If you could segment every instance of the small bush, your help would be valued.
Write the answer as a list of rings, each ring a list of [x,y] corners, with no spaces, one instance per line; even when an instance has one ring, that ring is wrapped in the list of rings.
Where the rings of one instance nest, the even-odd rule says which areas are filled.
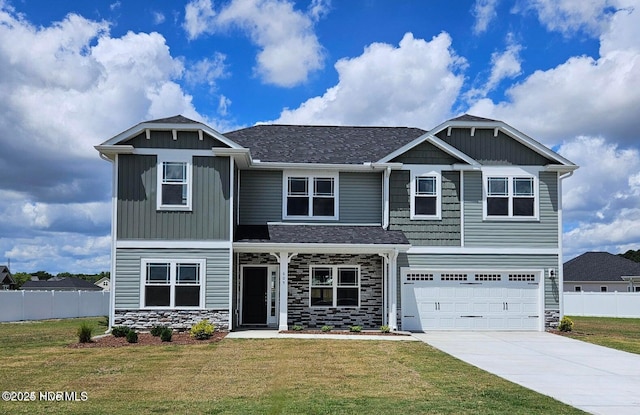
[[[572,330],[574,323],[569,317],[565,316],[561,319],[557,329],[563,332],[567,332],[572,331]]]
[[[331,332],[329,331],[333,330],[334,326],[330,325],[324,325],[323,327],[322,325],[322,329],[321,327],[322,332]]]
[[[168,326],[164,325],[156,325],[151,328],[150,333],[152,336],[156,337],[160,336],[163,331],[164,330],[168,328]]]
[[[137,343],[138,341],[138,333],[133,330],[129,330],[126,335],[126,339],[128,343]]]
[[[90,326],[87,322],[83,322],[80,326],[77,331],[78,338],[80,343],[87,343],[91,342],[92,332],[92,326]]]
[[[168,328],[169,327],[164,327],[161,331],[159,335],[162,342],[171,342],[172,338],[172,329]]]
[[[132,330],[128,327],[124,326],[116,326],[112,328],[112,335],[115,337],[126,337],[126,335]]]
[[[383,333],[390,333],[390,330],[391,332],[390,326],[386,325],[384,325],[380,327],[380,331]]]
[[[215,330],[215,326],[206,319],[204,319],[197,323],[192,326],[190,330],[190,335],[196,339],[201,340],[209,339]]]
[[[292,328],[293,331],[301,331],[305,328],[301,325],[294,325]]]
[[[358,333],[362,331],[362,326],[358,325],[353,325],[355,326],[350,326],[350,332],[354,332]]]

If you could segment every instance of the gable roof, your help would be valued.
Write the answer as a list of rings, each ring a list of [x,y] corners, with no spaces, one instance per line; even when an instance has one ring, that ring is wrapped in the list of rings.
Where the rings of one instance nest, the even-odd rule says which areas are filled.
[[[305,163],[328,164],[360,164],[378,161],[387,154],[423,135],[425,131],[417,128],[401,127],[319,126],[279,125],[257,125],[252,127],[225,133],[226,137],[250,150],[253,158],[262,162]]]
[[[623,282],[622,276],[640,276],[640,263],[635,262],[626,258],[606,252],[587,252],[566,262],[563,267],[564,282],[589,282],[610,281]]]
[[[9,284],[15,284],[16,282],[12,275],[11,274],[8,267],[6,266],[0,266],[0,283]]]
[[[22,290],[100,290],[101,288],[96,286],[89,281],[73,277],[68,277],[60,279],[53,278],[48,280],[30,281],[26,281],[22,286]]]

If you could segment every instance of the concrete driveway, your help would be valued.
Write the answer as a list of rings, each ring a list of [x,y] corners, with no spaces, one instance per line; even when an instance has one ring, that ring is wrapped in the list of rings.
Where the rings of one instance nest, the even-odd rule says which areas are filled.
[[[413,333],[415,337],[444,352],[493,374],[593,414],[640,415],[640,355],[623,352],[544,332],[430,332],[426,333]]]

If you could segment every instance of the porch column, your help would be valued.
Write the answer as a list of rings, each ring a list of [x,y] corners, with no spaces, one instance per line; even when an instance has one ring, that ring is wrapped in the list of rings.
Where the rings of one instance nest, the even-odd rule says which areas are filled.
[[[279,331],[288,330],[288,313],[287,309],[288,291],[288,267],[290,260],[298,253],[289,253],[285,251],[278,253],[270,253],[278,259],[280,276],[279,289],[279,324],[278,329]]]
[[[389,292],[390,296],[389,303],[389,310],[388,325],[390,326],[391,330],[395,331],[398,329],[397,320],[397,263],[398,251],[394,250],[390,255],[389,266]]]

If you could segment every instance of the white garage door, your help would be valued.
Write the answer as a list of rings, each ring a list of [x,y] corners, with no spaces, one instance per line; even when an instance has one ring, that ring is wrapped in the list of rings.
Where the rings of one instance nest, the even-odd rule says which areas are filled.
[[[405,269],[402,273],[402,329],[413,331],[438,330],[540,330],[542,315],[540,297],[540,272],[496,272],[440,271]]]

